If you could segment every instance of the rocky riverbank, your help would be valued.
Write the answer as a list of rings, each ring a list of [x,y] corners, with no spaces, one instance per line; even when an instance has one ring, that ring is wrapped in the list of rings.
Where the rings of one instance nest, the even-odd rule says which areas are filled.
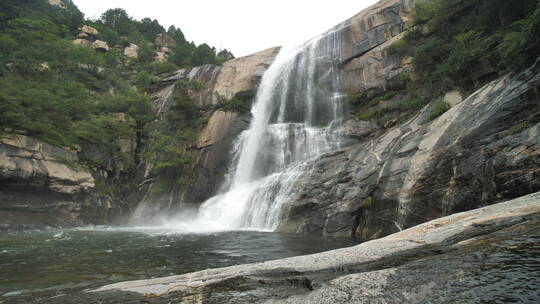
[[[497,298],[517,298],[527,302],[540,299],[538,291],[539,279],[530,276],[540,261],[540,249],[537,244],[540,234],[540,192],[513,200],[466,212],[456,214],[428,222],[389,236],[355,246],[312,255],[204,271],[177,276],[113,284],[93,291],[82,298],[109,303],[144,300],[150,303],[403,303],[453,303],[458,300],[475,302]],[[512,258],[520,260],[521,264],[512,264]]]

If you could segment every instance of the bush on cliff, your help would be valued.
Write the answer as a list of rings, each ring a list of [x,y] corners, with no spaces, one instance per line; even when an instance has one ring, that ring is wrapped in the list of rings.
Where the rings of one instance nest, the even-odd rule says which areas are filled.
[[[150,86],[155,75],[180,68],[173,63],[153,63],[154,50],[147,45],[159,34],[166,31],[156,20],[145,18],[139,21],[132,18],[122,9],[107,10],[98,20],[85,20],[83,14],[69,1],[65,1],[66,9],[51,5],[45,0],[6,0],[0,2],[0,131],[7,128],[27,131],[29,135],[58,146],[75,147],[83,142],[93,142],[103,152],[118,150],[117,139],[128,135],[145,133],[155,119],[150,100],[144,91]],[[205,44],[200,47],[199,53],[194,52],[199,48],[186,40],[181,31],[173,26],[167,31],[178,43],[178,48],[185,48],[187,52],[174,55],[181,67],[218,61],[215,49]],[[92,25],[99,31],[98,38],[107,41],[112,48],[106,53],[99,53],[90,48],[75,45],[71,42],[79,32],[78,28],[85,24]],[[124,46],[134,42],[139,45],[138,60],[126,59],[121,48],[112,47],[117,44]],[[116,119],[119,113],[124,113],[134,124]],[[190,119],[185,116],[178,119]]]
[[[389,56],[413,57],[414,77],[403,74],[400,81],[401,89],[396,90],[397,97],[387,98],[384,92],[369,97],[365,94],[356,94],[351,100],[353,107],[353,115],[358,119],[374,120],[383,125],[391,126],[396,123],[404,122],[430,101],[435,99],[454,89],[466,92],[470,92],[503,73],[519,70],[531,65],[540,55],[540,3],[536,0],[511,1],[505,0],[433,0],[418,3],[413,14],[415,26],[409,30],[404,39],[394,42],[387,50]],[[443,113],[446,106],[437,102],[433,118]]]

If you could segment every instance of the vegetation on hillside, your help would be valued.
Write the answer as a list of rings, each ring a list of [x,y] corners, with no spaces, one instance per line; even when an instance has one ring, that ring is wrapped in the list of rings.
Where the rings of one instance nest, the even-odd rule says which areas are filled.
[[[532,64],[540,54],[540,2],[536,0],[434,0],[418,3],[414,13],[414,27],[406,34],[405,38],[397,41],[387,49],[388,55],[406,57],[412,57],[413,75],[401,75],[401,87],[395,89],[390,96],[366,96],[362,94],[353,95],[351,99],[357,119],[372,119],[387,125],[403,122],[430,101],[438,98],[453,89],[468,93],[501,74],[522,69]],[[450,107],[439,101],[430,118],[435,118]]]
[[[70,0],[64,0],[64,8],[50,5],[47,0],[2,0],[0,4],[0,131],[7,129],[22,130],[33,136],[58,146],[77,148],[81,144],[91,143],[97,145],[102,153],[112,158],[121,158],[118,140],[154,130],[163,130],[163,137],[181,135],[169,133],[169,129],[157,128],[152,125],[156,120],[149,98],[145,91],[158,74],[180,68],[210,63],[218,64],[233,57],[227,50],[219,52],[206,44],[197,45],[186,40],[181,30],[173,26],[166,30],[154,19],[133,20],[123,9],[112,9],[107,11],[97,20],[85,20],[83,15]],[[90,25],[99,31],[97,39],[106,41],[111,48],[107,53],[99,53],[90,48],[79,46],[72,43],[82,25]],[[154,50],[150,45],[159,33],[165,33],[177,42],[167,63],[153,62]],[[173,112],[179,117],[169,117],[168,121],[176,121],[174,127],[186,138],[192,137],[192,117],[184,115],[193,109],[193,105],[177,104]],[[139,45],[138,59],[132,59],[123,55],[123,48],[131,43]],[[186,90],[179,89],[180,94]]]

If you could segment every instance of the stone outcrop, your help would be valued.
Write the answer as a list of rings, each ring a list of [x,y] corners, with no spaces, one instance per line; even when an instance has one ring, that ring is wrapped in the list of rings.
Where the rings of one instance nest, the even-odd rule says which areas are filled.
[[[123,51],[124,56],[128,57],[129,58],[138,58],[138,51],[139,47],[135,44],[131,43],[130,44],[129,46],[124,48],[124,53]]]
[[[61,1],[63,0],[48,0],[48,3],[51,5],[56,6],[62,8],[66,8],[65,4]]]
[[[92,27],[87,25],[83,25],[79,30],[80,31],[79,36],[85,36],[79,38],[84,38],[91,37],[96,38],[99,33],[96,29]]]
[[[167,62],[168,58],[167,54],[165,52],[157,51],[156,51],[154,55],[154,61],[162,63]]]
[[[106,52],[109,50],[109,46],[108,45],[105,41],[97,40],[93,42],[91,46],[95,51],[100,52]]]
[[[1,134],[0,144],[0,226],[6,227],[30,224],[38,226],[43,225],[65,225],[82,224],[81,215],[89,200],[95,186],[95,181],[91,174],[79,165],[77,152],[65,150],[39,141],[27,136],[15,134]]]
[[[87,25],[85,25],[78,29],[80,31],[76,39],[71,42],[76,45],[87,47],[91,48],[98,52],[108,52],[109,48],[108,44],[105,41],[97,40],[98,31],[94,28]]]
[[[81,39],[79,38],[72,41],[73,44],[85,47],[92,47],[92,42],[88,40],[85,39]]]
[[[186,189],[178,190],[162,195],[152,195],[152,188],[156,178],[152,173],[152,168],[148,167],[145,174],[146,181],[142,183],[141,189],[144,194],[144,198],[140,205],[150,215],[157,210],[166,211],[183,203],[186,204],[201,203],[217,192],[223,180],[232,157],[233,144],[236,138],[241,132],[249,127],[250,115],[218,110],[210,113],[206,126],[202,129],[194,148],[196,161],[194,175],[190,177],[190,184]],[[279,48],[272,48],[252,55],[231,60],[219,65],[205,65],[188,70],[183,69],[176,72],[162,81],[161,86],[153,96],[155,112],[162,114],[167,112],[173,101],[174,82],[180,79],[185,79],[199,82],[204,88],[194,96],[200,106],[218,104],[217,93],[227,100],[240,91],[255,90],[264,72],[278,53]]]
[[[196,81],[202,84],[203,88],[196,97],[200,106],[218,104],[218,95],[226,99],[231,99],[237,92],[256,89],[262,76],[277,54],[280,48],[277,47],[268,49],[246,56],[230,60],[219,66],[215,65],[205,65],[187,70],[182,68],[173,75],[164,79],[164,83],[175,81],[179,79],[186,79]]]
[[[506,283],[511,284],[519,276],[530,276],[530,270],[521,268],[521,264],[505,264],[504,271],[496,261],[496,257],[501,255],[519,260],[539,250],[534,237],[540,230],[540,192],[530,195],[506,202],[437,219],[380,239],[371,241],[355,246],[311,255],[288,258],[260,263],[234,266],[162,278],[118,283],[102,287],[86,295],[91,300],[128,299],[134,302],[143,298],[152,303],[166,303],[173,301],[195,303],[204,299],[204,303],[434,303],[452,303],[467,299],[471,292],[474,296],[475,301],[491,300],[495,289],[498,294],[517,292],[523,294],[534,295],[530,288],[520,285],[503,288]],[[490,275],[495,275],[497,280],[485,280]]]
[[[196,160],[198,170],[196,171],[188,191],[183,194],[183,200],[190,202],[203,202],[217,192],[221,184],[229,166],[232,157],[231,153],[235,141],[242,131],[249,127],[250,118],[249,114],[242,114],[231,112],[216,111],[211,116],[208,123],[199,136],[196,147],[198,151]]]
[[[154,45],[159,48],[165,47],[169,48],[173,48],[176,47],[177,44],[175,40],[171,37],[164,33],[161,33],[157,35],[154,41]]]
[[[360,240],[367,240],[380,237],[439,217],[516,197],[540,190],[540,107],[539,102],[540,60],[532,67],[519,75],[507,75],[487,84],[432,122],[428,120],[432,105],[426,107],[412,119],[400,126],[374,134],[347,148],[323,156],[314,162],[311,170],[303,175],[297,183],[297,194],[284,211],[280,231],[338,236],[353,236]]]

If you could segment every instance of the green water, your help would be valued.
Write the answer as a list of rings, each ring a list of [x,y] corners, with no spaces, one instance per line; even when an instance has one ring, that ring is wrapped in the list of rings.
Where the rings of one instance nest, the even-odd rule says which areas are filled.
[[[0,232],[0,300],[35,293],[57,294],[75,292],[115,282],[181,274],[211,268],[263,261],[305,254],[309,254],[353,245],[352,241],[345,239],[332,239],[285,234],[246,231],[205,234],[179,234],[173,231],[147,230],[143,229],[99,227],[59,230]]]

